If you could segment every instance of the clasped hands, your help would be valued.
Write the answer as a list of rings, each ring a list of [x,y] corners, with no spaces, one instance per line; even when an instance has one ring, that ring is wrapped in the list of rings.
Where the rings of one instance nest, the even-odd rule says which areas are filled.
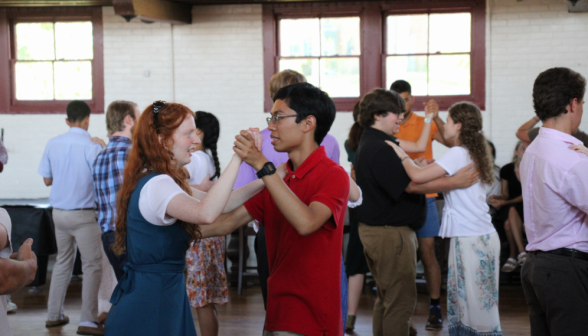
[[[241,159],[252,167],[257,171],[261,170],[265,164],[269,161],[262,152],[262,146],[263,138],[258,128],[250,128],[247,130],[242,130],[239,134],[235,136],[235,140],[233,150]],[[286,163],[282,163],[276,168],[279,176],[282,180],[287,174],[287,170]]]

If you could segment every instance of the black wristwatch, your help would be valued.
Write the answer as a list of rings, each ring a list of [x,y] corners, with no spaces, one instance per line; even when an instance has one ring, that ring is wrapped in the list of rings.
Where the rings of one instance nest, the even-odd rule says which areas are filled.
[[[276,169],[273,163],[272,162],[268,162],[264,164],[263,168],[259,170],[256,174],[258,178],[261,178],[265,176],[274,174],[276,171]]]

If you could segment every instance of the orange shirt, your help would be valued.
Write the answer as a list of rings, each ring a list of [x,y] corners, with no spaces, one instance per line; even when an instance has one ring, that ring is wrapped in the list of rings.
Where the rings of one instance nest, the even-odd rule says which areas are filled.
[[[400,124],[400,128],[398,133],[393,136],[403,140],[416,142],[419,138],[421,134],[425,124],[425,118],[417,115],[413,113],[409,119],[404,125]],[[425,151],[420,153],[407,153],[413,160],[424,156],[428,160],[433,160],[432,143],[438,130],[436,123],[432,122],[430,135],[428,143]],[[427,198],[432,197],[436,197],[438,194],[426,194]]]

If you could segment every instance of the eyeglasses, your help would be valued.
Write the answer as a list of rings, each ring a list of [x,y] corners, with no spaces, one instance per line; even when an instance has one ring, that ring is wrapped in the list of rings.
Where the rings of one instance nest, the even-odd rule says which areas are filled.
[[[152,106],[154,118],[154,122],[157,123],[157,117],[160,110],[161,109],[167,104],[166,101],[159,100],[153,102]]]
[[[280,119],[288,117],[298,117],[298,115],[296,114],[292,115],[273,115],[270,117],[266,118],[266,120],[269,126],[272,122],[277,123]]]

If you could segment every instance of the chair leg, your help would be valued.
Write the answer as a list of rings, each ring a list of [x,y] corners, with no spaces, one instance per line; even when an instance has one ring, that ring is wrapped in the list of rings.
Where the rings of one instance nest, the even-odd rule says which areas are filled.
[[[244,229],[245,228],[241,227],[239,229],[239,255],[238,276],[238,295],[240,296],[242,293],[243,272],[244,260]]]

